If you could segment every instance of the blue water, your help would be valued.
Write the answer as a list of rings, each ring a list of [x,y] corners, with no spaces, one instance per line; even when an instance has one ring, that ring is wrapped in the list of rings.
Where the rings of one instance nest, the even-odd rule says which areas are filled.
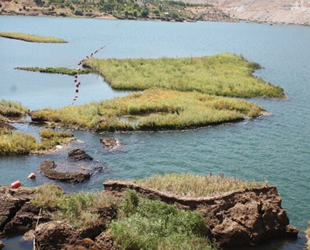
[[[152,133],[134,133],[98,135],[80,131],[74,132],[75,136],[85,143],[74,143],[68,148],[61,151],[60,155],[4,157],[0,158],[0,168],[4,174],[0,175],[0,184],[9,184],[17,179],[21,180],[25,186],[37,186],[49,180],[39,175],[35,182],[25,179],[29,173],[36,171],[42,160],[64,158],[69,149],[77,147],[83,148],[96,159],[105,163],[106,169],[92,178],[89,182],[77,185],[61,184],[67,191],[88,190],[101,190],[103,181],[111,179],[125,179],[146,177],[157,173],[174,172],[190,172],[199,174],[220,173],[249,180],[264,181],[277,186],[280,194],[283,198],[283,207],[287,210],[291,223],[304,231],[310,218],[310,171],[310,41],[310,28],[295,26],[270,26],[266,24],[244,23],[211,23],[207,22],[189,23],[182,23],[123,21],[116,27],[119,21],[88,19],[33,17],[18,17],[0,16],[0,31],[16,31],[58,37],[68,40],[69,44],[38,44],[0,38],[0,98],[18,100],[31,109],[50,107],[62,107],[70,104],[75,90],[72,77],[60,75],[43,74],[13,70],[19,66],[55,66],[75,67],[78,61],[101,46],[109,45],[95,56],[101,58],[132,58],[181,57],[211,55],[216,53],[229,52],[243,55],[246,59],[260,63],[265,68],[256,72],[259,77],[284,88],[289,100],[275,100],[251,99],[265,108],[274,115],[253,120],[196,130]],[[98,100],[127,95],[127,92],[115,92],[97,75],[83,76],[80,94],[77,104]],[[254,249],[267,249],[280,250],[303,249],[306,243],[302,232],[298,241],[275,241]],[[118,152],[106,152],[98,140],[103,137],[118,137],[122,142],[125,148]],[[35,133],[39,128],[26,125],[19,125],[20,129]]]

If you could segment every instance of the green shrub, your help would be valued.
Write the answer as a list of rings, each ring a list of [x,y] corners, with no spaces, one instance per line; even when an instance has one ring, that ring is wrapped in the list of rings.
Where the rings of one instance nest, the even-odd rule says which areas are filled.
[[[212,249],[205,236],[207,231],[204,219],[200,213],[196,212],[180,210],[175,205],[171,205],[158,201],[153,201],[146,199],[138,198],[134,191],[128,191],[121,206],[118,220],[111,223],[111,236],[126,250],[136,250],[140,249],[159,250],[184,249],[208,250]]]

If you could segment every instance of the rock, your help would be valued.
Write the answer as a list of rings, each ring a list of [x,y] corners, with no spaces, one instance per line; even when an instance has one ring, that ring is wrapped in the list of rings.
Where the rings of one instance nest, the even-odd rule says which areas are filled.
[[[144,197],[152,199],[158,199],[170,204],[178,204],[178,207],[187,209],[196,210],[202,213],[204,217],[209,230],[208,235],[214,245],[218,247],[236,247],[248,245],[257,245],[270,239],[283,237],[297,238],[298,230],[294,227],[289,225],[289,220],[285,211],[281,206],[282,199],[277,192],[277,188],[272,186],[270,187],[254,188],[242,191],[237,191],[229,192],[219,196],[202,198],[180,197],[135,184],[131,182],[113,181],[103,183],[106,191],[123,191],[129,188],[135,190]]]
[[[50,215],[43,211],[38,207],[29,203],[30,202],[26,202],[10,221],[6,224],[3,230],[6,236],[13,236],[18,234],[22,234],[30,230],[30,229],[34,229],[38,219],[40,223],[49,221],[50,219]]]
[[[83,160],[87,160],[92,161],[93,159],[93,157],[89,156],[86,152],[80,149],[73,149],[75,150],[71,150],[68,154],[68,158],[72,160],[80,161]]]
[[[108,207],[104,207],[94,213],[99,213],[99,220],[95,223],[90,226],[85,227],[78,229],[72,227],[68,224],[62,221],[54,221],[46,223],[41,224],[35,229],[36,246],[38,250],[60,250],[58,249],[67,250],[82,250],[86,249],[97,250],[106,250],[110,248],[104,248],[98,243],[90,239],[95,239],[102,231],[106,230],[106,225],[113,219],[111,218],[116,218],[117,209],[116,206],[112,206]]]
[[[115,250],[122,250],[123,248],[116,243],[112,238],[109,233],[109,231],[105,231],[95,238],[95,243],[96,243],[101,247],[104,249]]]
[[[102,146],[107,150],[112,151],[110,150],[115,150],[120,149],[121,143],[119,139],[115,138],[102,138],[101,140],[100,138],[100,142],[104,145]]]
[[[51,221],[53,222],[42,223],[44,224],[39,224],[34,233],[36,240],[36,249],[41,250],[55,250],[62,249],[63,244],[67,244],[71,242],[71,241],[75,241],[78,237],[75,231],[69,224],[59,221]]]
[[[35,194],[35,189],[21,187],[18,189],[13,189],[8,186],[0,186],[0,205],[1,203],[0,210],[0,237],[6,235],[6,231],[4,229],[10,227],[6,225],[11,222],[10,221],[14,219],[17,213],[21,210],[25,203],[29,201],[34,198]],[[15,233],[18,233],[17,229]]]
[[[91,174],[90,173],[74,172],[59,172],[56,170],[56,166],[55,162],[50,160],[45,160],[47,161],[42,162],[39,168],[39,170],[42,174],[43,175],[51,179],[68,182],[82,182],[90,178]]]
[[[5,245],[1,240],[0,242],[0,250],[4,248],[5,246]]]
[[[22,238],[21,237],[20,242],[32,242],[34,238],[34,230],[32,230],[34,229],[30,230],[24,234]]]
[[[89,238],[84,238],[84,239],[76,241],[73,245],[68,245],[61,249],[64,250],[106,250],[110,248],[103,248],[96,243],[92,240]]]

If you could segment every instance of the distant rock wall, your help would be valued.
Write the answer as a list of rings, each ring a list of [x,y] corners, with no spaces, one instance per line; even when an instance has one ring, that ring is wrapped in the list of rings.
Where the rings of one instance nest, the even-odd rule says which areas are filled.
[[[157,199],[170,204],[175,204],[182,209],[188,209],[200,211],[204,216],[209,231],[208,235],[214,245],[220,247],[235,247],[247,245],[256,245],[270,239],[284,237],[297,237],[298,231],[295,227],[289,225],[289,220],[285,211],[281,206],[282,198],[278,195],[277,188],[273,186],[260,188],[255,188],[243,191],[237,191],[226,193],[221,196],[202,198],[178,197],[170,194],[134,184],[129,182],[115,181],[109,181],[104,183],[105,189],[111,191],[117,191],[121,192],[129,188],[135,190],[144,197],[151,199]]]

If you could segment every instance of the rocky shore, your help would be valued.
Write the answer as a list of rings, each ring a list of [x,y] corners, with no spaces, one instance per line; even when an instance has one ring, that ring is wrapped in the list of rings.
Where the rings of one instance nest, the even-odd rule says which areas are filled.
[[[116,181],[104,182],[105,190],[100,195],[113,196],[115,200],[121,201],[125,191],[129,189],[135,190],[139,196],[153,200],[160,200],[169,204],[175,204],[180,210],[188,210],[199,211],[205,219],[208,237],[215,247],[236,247],[248,245],[256,245],[274,238],[296,238],[298,232],[296,228],[290,225],[286,212],[281,206],[282,198],[278,195],[276,187],[270,187],[254,188],[242,191],[233,191],[214,197],[193,198],[189,197],[180,197],[128,182]],[[33,203],[38,189],[32,188],[23,188],[13,189],[8,186],[0,186],[0,201],[2,205],[0,209],[0,238],[23,234],[27,233],[31,241],[35,238],[36,249],[40,250],[73,249],[83,249],[101,250],[106,249],[119,250],[123,249],[112,239],[108,226],[109,222],[117,218],[118,208],[116,204],[105,205],[95,209],[92,213],[98,215],[98,219],[90,225],[76,227],[65,221],[54,220],[50,212]]]

